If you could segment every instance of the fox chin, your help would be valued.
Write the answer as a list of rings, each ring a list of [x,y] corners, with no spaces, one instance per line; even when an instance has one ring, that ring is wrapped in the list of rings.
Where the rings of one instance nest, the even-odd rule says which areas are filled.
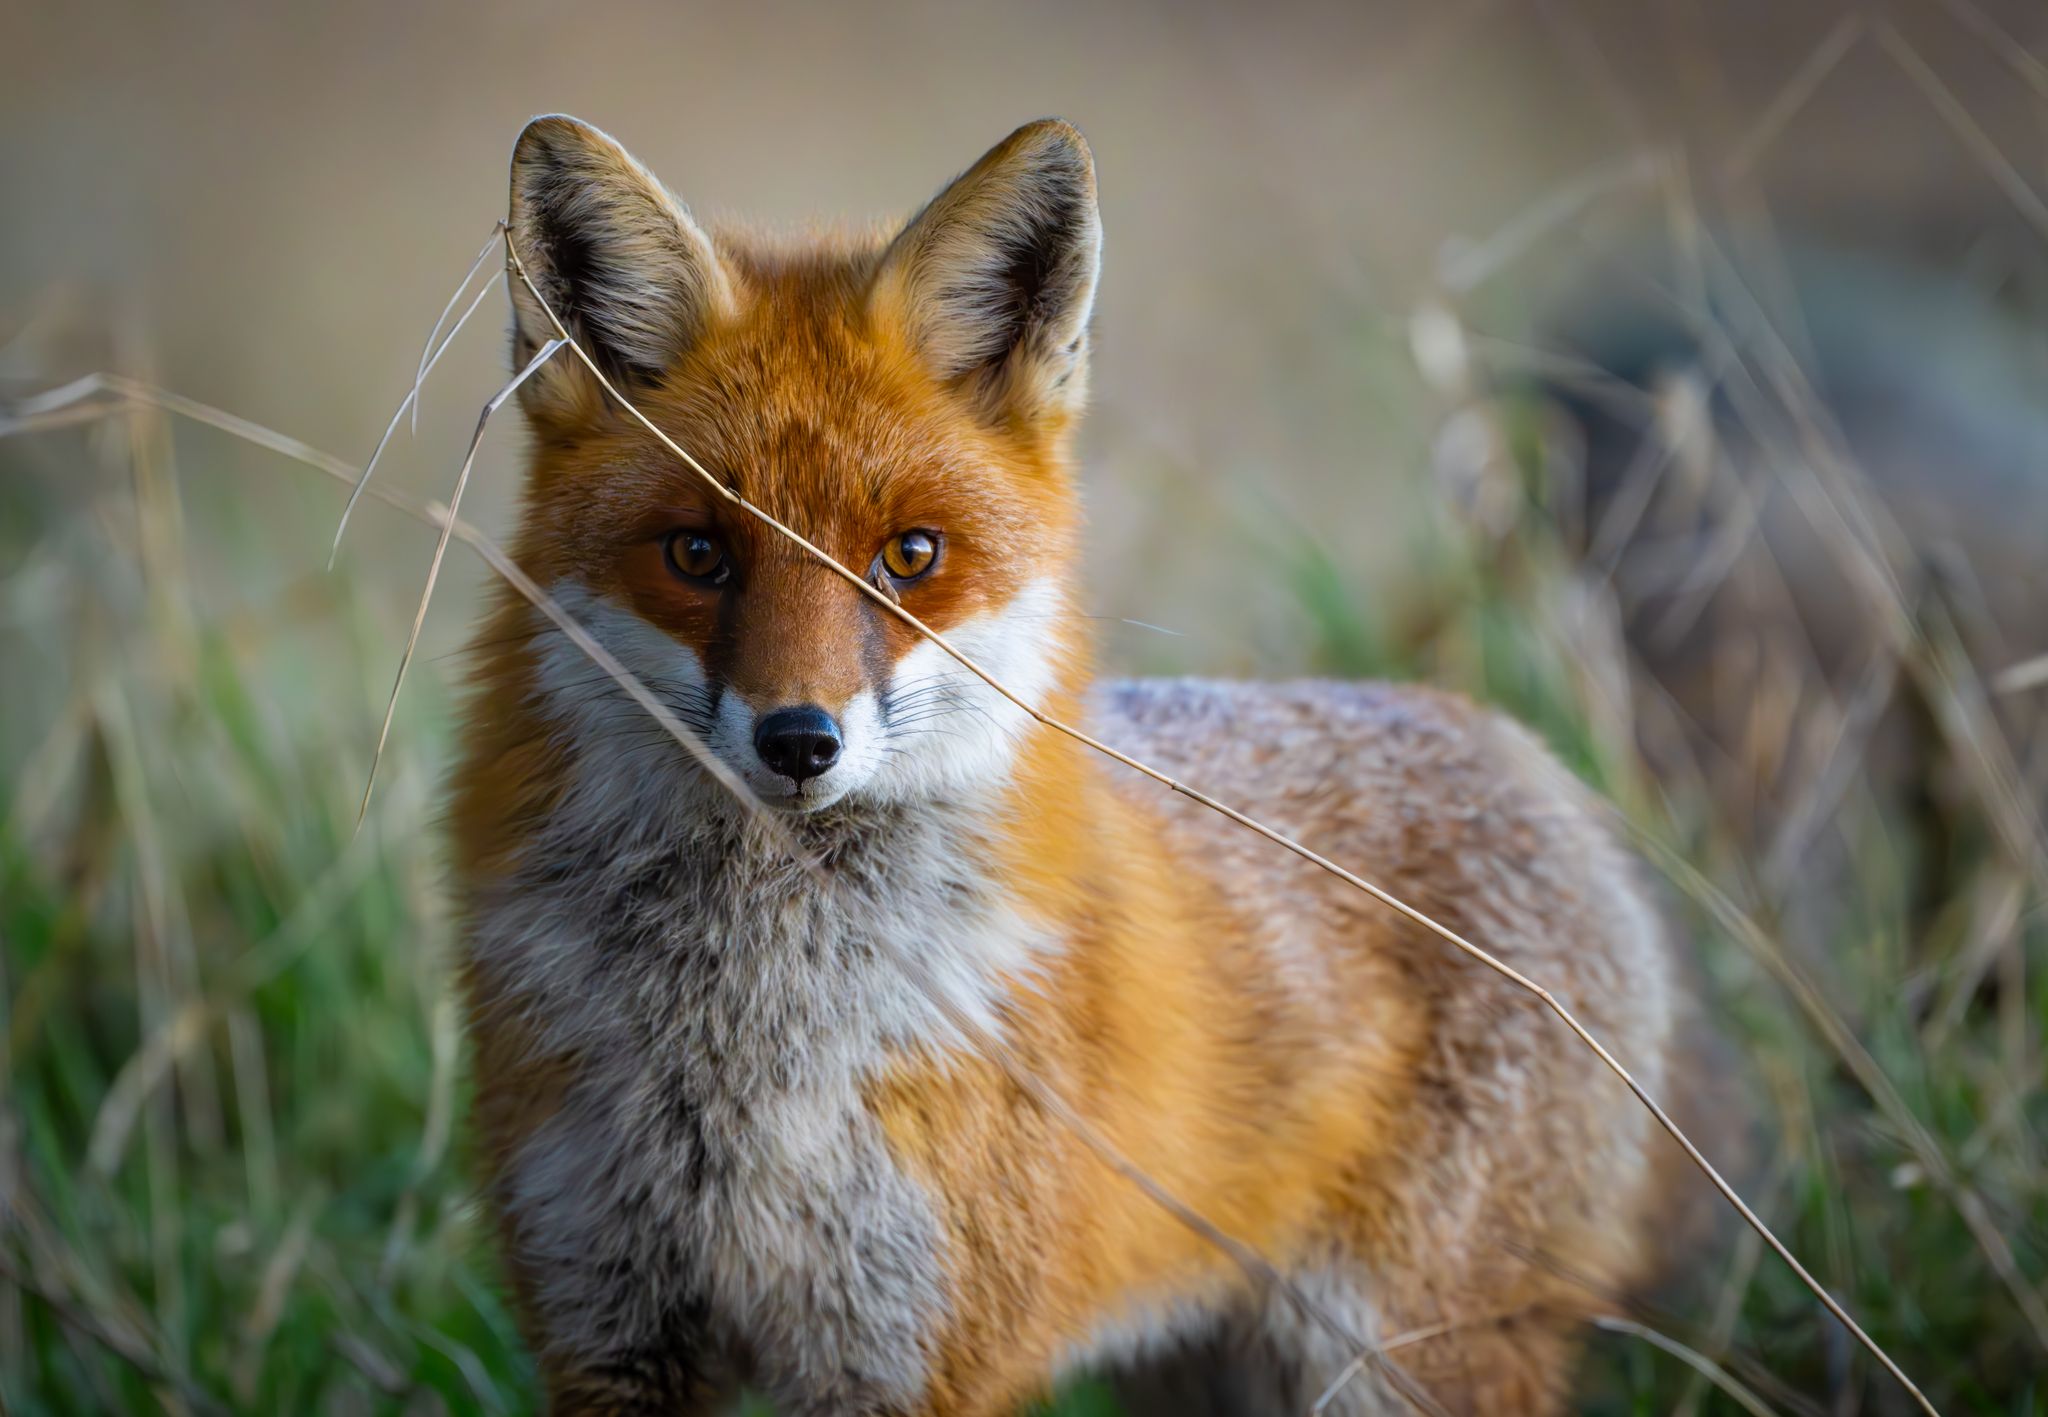
[[[1669,1163],[1629,1094],[1510,986],[1327,875],[1065,738],[702,480],[573,358],[550,359],[519,388],[532,440],[514,558],[728,770],[716,776],[553,624],[507,596],[478,629],[452,813],[481,1177],[551,1412],[722,1412],[747,1388],[789,1413],[962,1417],[1018,1411],[1066,1375],[1201,1350],[1230,1354],[1235,1411],[1302,1412],[1371,1344],[1409,1336],[1330,1398],[1330,1413],[1404,1411],[1412,1391],[1455,1413],[1562,1411],[1584,1318],[1656,1269]],[[1629,860],[1531,734],[1452,695],[1378,684],[1093,680],[1072,438],[1084,404],[1102,235],[1092,154],[1075,127],[1050,119],[1014,131],[904,223],[800,241],[705,224],[604,132],[559,115],[526,126],[511,160],[512,364],[522,368],[562,324],[620,393],[722,483],[882,590],[1016,695],[1350,863],[1548,986],[1658,1091],[1685,1001],[1674,952]],[[1334,1327],[1260,1284],[1112,1168],[963,1037],[952,1016],[974,1018],[1105,1140],[1186,1205],[1270,1260]],[[720,776],[772,807],[816,860],[801,868]]]

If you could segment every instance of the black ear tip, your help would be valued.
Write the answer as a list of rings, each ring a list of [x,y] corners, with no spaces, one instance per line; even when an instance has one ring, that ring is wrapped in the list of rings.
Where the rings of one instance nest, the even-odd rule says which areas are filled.
[[[522,129],[515,143],[513,157],[514,167],[528,163],[558,161],[571,154],[601,146],[614,146],[612,140],[598,128],[574,116],[560,113],[538,115],[529,120]]]
[[[1094,166],[1092,152],[1085,136],[1076,125],[1060,117],[1045,117],[1023,125],[999,146],[999,151],[1006,151],[1043,171],[1064,173],[1084,187],[1092,189],[1094,184]]]
[[[515,150],[551,145],[564,139],[579,136],[589,130],[589,125],[574,116],[563,113],[548,113],[534,116],[523,126],[515,144]]]
[[[1056,141],[1085,149],[1087,145],[1085,136],[1076,124],[1060,115],[1046,115],[1020,125],[1013,136],[1036,135],[1046,141]]]
[[[1022,125],[1012,136],[1011,142],[1025,143],[1042,152],[1064,149],[1086,159],[1091,155],[1087,139],[1079,127],[1070,121],[1058,116],[1045,116]]]

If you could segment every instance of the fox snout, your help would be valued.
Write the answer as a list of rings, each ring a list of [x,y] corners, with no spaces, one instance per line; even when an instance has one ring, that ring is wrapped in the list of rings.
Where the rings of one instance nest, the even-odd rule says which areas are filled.
[[[692,644],[580,585],[564,580],[552,592],[757,799],[780,808],[809,813],[846,801],[877,805],[953,798],[1004,783],[1031,717],[934,645],[920,642],[890,661],[873,643],[812,637],[793,624],[762,636],[778,644],[775,674],[742,674],[747,657],[725,643]],[[690,754],[678,745],[647,742],[643,708],[622,688],[593,676],[581,651],[560,635],[544,639],[539,681],[542,698],[592,771],[615,777],[620,788],[661,798],[672,768],[691,769]],[[970,615],[947,628],[956,647],[1032,701],[1043,700],[1057,682],[1063,600],[1055,584],[1034,581],[1005,604]]]
[[[777,710],[761,718],[754,735],[754,746],[761,762],[772,772],[791,779],[800,791],[805,782],[828,773],[839,760],[844,741],[839,724],[831,714],[813,704]]]
[[[748,692],[728,681],[713,690],[716,702],[708,737],[708,746],[768,804],[809,812],[875,787],[877,772],[891,755],[890,728],[881,715],[878,692],[864,686],[838,701],[799,688]]]

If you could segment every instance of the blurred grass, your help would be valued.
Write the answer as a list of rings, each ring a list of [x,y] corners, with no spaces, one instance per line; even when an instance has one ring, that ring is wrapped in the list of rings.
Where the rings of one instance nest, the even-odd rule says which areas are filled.
[[[0,1395],[9,1411],[530,1412],[531,1370],[516,1337],[464,1161],[464,1081],[432,803],[451,724],[433,675],[414,679],[370,822],[352,833],[366,750],[396,641],[352,580],[302,574],[322,545],[311,527],[236,528],[232,497],[181,498],[169,434],[148,416],[45,436],[36,460],[0,446],[0,639],[10,687],[0,711],[0,960],[7,1004],[5,1109],[0,1124],[8,1214],[0,1292]],[[2041,1348],[1952,1201],[1924,1172],[1911,1142],[1752,950],[1683,896],[1723,1027],[1754,1086],[1762,1135],[1748,1189],[1761,1211],[1948,1413],[2048,1412]],[[1361,573],[1298,533],[1274,548],[1293,590],[1303,669],[1426,679],[1499,703],[1530,722],[1628,817],[1770,923],[1744,851],[1687,778],[1651,775],[1634,744],[1611,618],[1538,514],[1526,479],[1487,531],[1434,503],[1414,510],[1405,563]],[[1999,915],[2008,870],[1982,829],[1962,835],[1953,897],[1920,911],[1903,890],[1917,847],[1875,798],[1852,795],[1837,821],[1858,869],[1835,933],[1825,1003],[1842,1016],[2015,1252],[2024,1285],[2039,1286],[2048,1254],[2039,1041],[2048,988],[2038,961],[2048,921]],[[1698,1261],[1696,1295],[1655,1326],[1718,1359],[1781,1412],[1904,1410],[1792,1277],[1734,1234]],[[1592,1335],[1583,1410],[1601,1414],[1738,1410],[1683,1363],[1627,1334]],[[1105,1390],[1082,1386],[1048,1410],[1063,1417],[1112,1413]],[[1523,475],[1536,466],[1512,403],[1501,409]],[[221,604],[209,580],[265,588]]]
[[[1938,1193],[1904,1137],[1757,958],[1694,901],[1667,887],[1699,946],[1710,989],[1710,1015],[1742,1061],[1765,1133],[1745,1191],[1774,1228],[1946,1412],[2048,1412],[2048,1361],[1951,1199]],[[1948,866],[1957,893],[1930,911],[1903,884],[1919,874],[1918,831],[1890,818],[1881,798],[1852,792],[1835,819],[1855,865],[1829,947],[1826,1006],[1848,1021],[1911,1115],[1983,1203],[2018,1257],[2021,1284],[2037,1296],[2048,1261],[2048,1203],[2037,1130],[2048,1115],[2037,1044],[2048,1009],[2048,979],[2027,965],[2048,941],[2040,907],[2016,924],[1992,903],[2004,889],[2025,896],[1982,821],[1961,823]],[[1540,458],[1522,435],[1539,410],[1511,397],[1494,410],[1514,450],[1520,505],[1505,536],[1488,537],[1454,516],[1426,517],[1409,542],[1413,559],[1382,585],[1344,575],[1305,540],[1292,561],[1304,611],[1314,627],[1309,663],[1321,672],[1419,679],[1458,687],[1533,724],[1571,767],[1615,802],[1634,827],[1747,897],[1757,890],[1747,846],[1685,781],[1657,780],[1623,731],[1626,651],[1584,573],[1574,566],[1538,507]],[[1725,1284],[1687,1297],[1737,1305],[1726,1365],[1782,1411],[1907,1411],[1904,1396],[1870,1373],[1846,1337],[1790,1273],[1728,1230],[1731,1251],[1702,1256]],[[1684,1367],[1623,1336],[1595,1336],[1581,1411],[1662,1412],[1698,1385]],[[1953,1026],[1932,1028],[1929,1001],[1954,985],[1965,944],[2003,927],[2000,977],[1972,981]],[[1706,1311],[1663,1315],[1672,1331],[1697,1344],[1712,1324]],[[1724,1410],[1718,1393],[1699,1410]]]
[[[48,579],[21,585],[45,547],[21,537],[5,549],[9,612],[8,661],[23,678],[62,686],[55,742],[26,748],[40,725],[9,715],[7,805],[0,829],[0,928],[9,1001],[7,1139],[14,1206],[7,1263],[31,1289],[9,1291],[0,1327],[0,1366],[10,1411],[150,1411],[173,1382],[244,1410],[279,1412],[413,1405],[430,1393],[455,1410],[522,1411],[528,1369],[494,1279],[452,1129],[463,1108],[455,1012],[442,972],[447,944],[428,800],[432,771],[415,750],[396,763],[388,801],[352,841],[349,780],[359,774],[362,684],[385,674],[351,653],[333,625],[363,624],[345,590],[329,584],[216,623],[184,618],[166,565],[139,574],[145,500],[114,505],[98,555],[62,559]],[[10,528],[50,527],[58,510],[20,480],[0,489]],[[409,702],[406,741],[416,750],[445,738],[445,719],[430,687]],[[97,1317],[122,1343],[66,1325],[52,1299]],[[38,623],[33,610],[55,603],[80,622]]]

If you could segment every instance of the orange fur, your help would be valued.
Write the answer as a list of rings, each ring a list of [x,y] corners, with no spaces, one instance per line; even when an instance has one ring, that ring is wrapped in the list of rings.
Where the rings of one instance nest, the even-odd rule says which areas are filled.
[[[1023,1063],[1176,1197],[1295,1276],[1340,1272],[1372,1316],[1369,1337],[1446,1324],[1396,1356],[1435,1399],[1458,1412],[1552,1411],[1567,1387],[1574,1323],[1602,1298],[1527,1254],[1558,1253],[1597,1288],[1626,1286],[1644,1271],[1648,1139],[1626,1096],[1499,981],[1327,877],[1035,726],[1021,733],[1001,785],[976,798],[975,856],[1007,905],[1051,946],[1027,967],[988,981],[1001,1032]],[[850,237],[780,247],[731,231],[703,238],[682,208],[600,134],[542,119],[519,157],[592,184],[598,233],[689,273],[673,311],[635,287],[632,321],[592,294],[599,266],[555,288],[590,303],[578,337],[613,353],[639,407],[720,477],[856,570],[906,526],[943,531],[945,562],[904,601],[942,634],[1014,603],[1031,582],[1075,580],[1079,521],[1069,446],[1086,346],[1053,297],[1093,287],[1064,246],[1032,269],[1046,282],[1019,333],[933,326],[962,316],[924,261],[946,241]],[[1624,862],[1525,735],[1460,701],[1424,692],[1297,687],[1267,697],[1190,687],[1091,708],[1085,637],[1070,616],[1043,628],[1056,663],[1047,708],[1065,717],[1103,716],[1137,748],[1347,861],[1541,975],[1654,1076],[1666,1045],[1665,954]],[[891,1046],[860,1079],[860,1105],[897,1173],[930,1205],[943,1302],[919,1336],[921,1387],[866,1409],[961,1416],[1010,1412],[1117,1325],[1145,1328],[1176,1303],[1254,1317],[1278,1302],[1041,1112],[997,1066],[953,1046]],[[915,638],[772,533],[732,512],[560,360],[525,399],[537,440],[515,556],[542,585],[573,585],[653,626],[755,710],[807,701],[836,714],[913,649]],[[549,1276],[514,1205],[524,1150],[572,1114],[596,1045],[550,1036],[541,995],[491,954],[481,902],[531,868],[541,828],[571,795],[574,745],[546,720],[532,617],[506,600],[479,635],[467,754],[455,781],[453,822],[473,931],[466,963],[483,1157],[542,1365],[560,1410],[693,1410],[711,1386],[684,1358],[565,1350],[538,1295]],[[1093,173],[1071,128],[1021,129],[932,209],[931,222],[973,219],[1047,162],[1086,200],[1086,221],[1030,192],[1075,239],[1092,238]],[[679,581],[663,562],[659,539],[678,526],[707,529],[740,569],[722,591]],[[745,1335],[764,1371],[788,1333]],[[669,331],[673,355],[646,373],[651,328]],[[538,242],[532,205],[515,200],[515,239]],[[579,250],[566,243],[533,259],[559,276]],[[942,917],[896,921],[904,932],[946,932]],[[837,1410],[786,1378],[802,1410]]]

